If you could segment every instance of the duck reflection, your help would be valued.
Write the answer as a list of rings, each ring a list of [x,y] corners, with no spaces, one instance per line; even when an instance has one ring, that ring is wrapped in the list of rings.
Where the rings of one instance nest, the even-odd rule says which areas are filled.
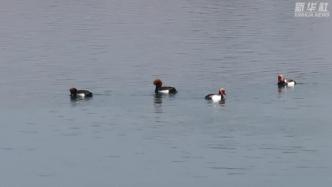
[[[288,91],[294,90],[294,87],[288,87],[282,86],[278,86],[278,90],[277,88],[278,94],[282,94],[287,92]]]
[[[89,102],[90,104],[90,100],[94,99],[92,97],[82,98],[74,98],[70,97],[70,103],[72,107],[80,106],[84,105],[83,106],[88,104]]]
[[[156,113],[160,113],[164,112],[162,110],[162,101],[163,97],[162,99],[162,94],[154,94],[153,100],[154,102],[153,101],[155,112]]]

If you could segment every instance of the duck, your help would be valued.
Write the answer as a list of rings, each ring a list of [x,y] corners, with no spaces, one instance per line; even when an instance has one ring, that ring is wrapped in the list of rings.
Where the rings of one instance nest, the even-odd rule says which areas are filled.
[[[277,85],[279,86],[277,87],[294,87],[296,83],[297,82],[291,79],[287,79],[283,76],[285,75],[279,74],[277,79],[278,81]]]
[[[79,90],[75,88],[70,88],[70,97],[73,99],[78,99],[91,98],[93,95],[93,93],[87,90]]]
[[[157,79],[153,81],[153,83],[156,87],[155,88],[155,94],[164,94],[173,95],[177,93],[177,92],[176,88],[168,86],[162,86],[162,81],[159,79]]]
[[[205,96],[205,99],[213,102],[224,102],[225,100],[226,93],[224,88],[220,88],[219,91],[219,93],[217,94],[209,94]]]

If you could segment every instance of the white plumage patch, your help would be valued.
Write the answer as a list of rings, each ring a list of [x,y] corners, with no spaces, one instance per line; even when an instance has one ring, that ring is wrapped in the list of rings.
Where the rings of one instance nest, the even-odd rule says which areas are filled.
[[[85,96],[85,94],[83,93],[79,93],[76,95],[82,98],[86,97]]]
[[[169,94],[169,90],[160,90],[157,92],[164,94]]]
[[[294,87],[295,86],[295,82],[291,81],[292,82],[288,82],[287,85],[289,87]]]
[[[220,102],[222,98],[221,95],[213,95],[212,97],[211,95],[211,100],[214,102]]]

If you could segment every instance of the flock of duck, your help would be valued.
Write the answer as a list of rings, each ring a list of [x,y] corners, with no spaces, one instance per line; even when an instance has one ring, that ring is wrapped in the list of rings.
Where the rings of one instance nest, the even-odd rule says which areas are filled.
[[[173,95],[177,93],[177,91],[175,87],[167,86],[162,86],[163,84],[161,80],[157,79],[152,82],[155,86],[155,94],[159,95],[162,94],[169,95]],[[70,91],[70,97],[75,100],[78,99],[82,99],[89,98],[93,97],[93,93],[87,90],[79,90],[75,88],[72,88],[68,91]],[[217,94],[209,94],[205,96],[205,99],[210,101],[213,102],[225,102],[226,92],[224,88],[220,88]],[[277,78],[277,84],[279,88],[288,87],[294,87],[296,83],[295,81],[290,79],[286,79],[282,74],[279,74]]]

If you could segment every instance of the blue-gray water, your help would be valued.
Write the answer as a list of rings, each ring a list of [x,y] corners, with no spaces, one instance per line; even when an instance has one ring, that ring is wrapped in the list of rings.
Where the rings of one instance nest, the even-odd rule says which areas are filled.
[[[46,0],[2,0],[0,8],[0,130],[0,186],[20,187],[25,186],[43,187],[48,186],[118,186],[122,187],[139,186],[276,186],[329,186],[332,182],[332,125],[331,105],[332,81],[332,29],[331,18],[294,18],[295,1],[256,0],[252,1],[204,0]],[[179,92],[175,97],[154,98],[152,81],[159,77],[168,85],[176,86]],[[90,89],[95,94],[92,100],[78,102],[70,102],[68,88],[74,87]],[[300,83],[293,89],[285,89],[279,92],[275,85],[276,75],[281,72]],[[206,94],[216,92],[221,87],[226,88],[227,98],[225,105],[209,104],[203,99]]]

